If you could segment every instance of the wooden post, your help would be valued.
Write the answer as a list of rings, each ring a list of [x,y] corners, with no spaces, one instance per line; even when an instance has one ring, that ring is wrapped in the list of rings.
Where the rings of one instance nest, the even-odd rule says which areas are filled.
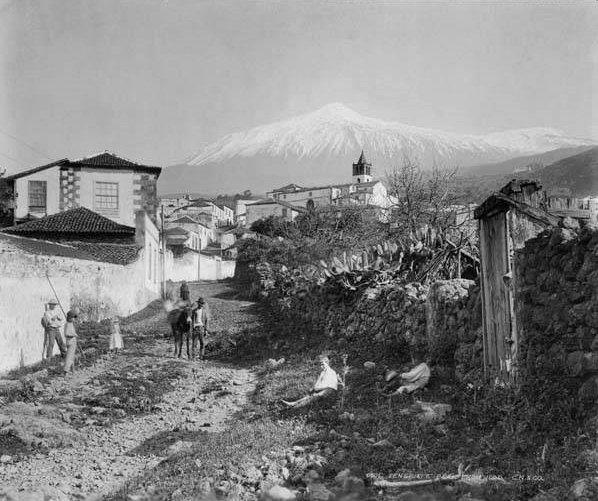
[[[164,300],[165,296],[165,257],[166,257],[165,253],[166,249],[165,245],[164,224],[164,207],[165,206],[161,205],[161,230],[160,232],[161,240],[161,296]]]

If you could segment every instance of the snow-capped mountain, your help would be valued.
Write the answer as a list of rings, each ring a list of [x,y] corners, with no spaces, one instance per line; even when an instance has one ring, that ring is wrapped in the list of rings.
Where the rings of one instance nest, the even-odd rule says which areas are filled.
[[[162,191],[181,189],[190,184],[189,175],[193,173],[207,185],[202,191],[216,190],[220,192],[248,188],[262,191],[291,182],[308,185],[349,180],[351,164],[363,148],[373,165],[375,175],[381,177],[406,154],[419,160],[425,167],[435,162],[446,165],[463,167],[501,161],[520,156],[531,155],[561,148],[595,144],[594,141],[571,137],[558,130],[547,128],[529,128],[482,135],[463,135],[428,129],[363,116],[341,104],[333,103],[313,112],[282,121],[227,135],[186,160],[185,165],[166,169],[162,176]]]

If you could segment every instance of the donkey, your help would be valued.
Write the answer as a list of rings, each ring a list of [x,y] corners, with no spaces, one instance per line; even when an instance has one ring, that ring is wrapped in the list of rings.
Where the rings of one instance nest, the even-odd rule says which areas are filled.
[[[191,333],[191,329],[192,325],[191,320],[191,307],[185,304],[173,304],[169,301],[165,301],[164,306],[167,313],[167,320],[171,327],[174,339],[174,355],[181,359],[183,340],[186,340],[187,350],[187,357],[190,358],[189,340]]]

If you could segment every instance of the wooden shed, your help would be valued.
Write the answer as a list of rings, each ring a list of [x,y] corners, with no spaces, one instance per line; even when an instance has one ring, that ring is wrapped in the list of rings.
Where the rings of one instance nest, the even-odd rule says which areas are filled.
[[[514,280],[513,265],[514,251],[524,246],[527,240],[534,237],[545,229],[558,224],[560,218],[543,210],[545,197],[540,185],[534,181],[522,180],[514,180],[488,198],[475,210],[474,217],[478,220],[483,323],[484,373],[503,381],[513,380],[515,376],[518,345],[518,333],[515,313]]]

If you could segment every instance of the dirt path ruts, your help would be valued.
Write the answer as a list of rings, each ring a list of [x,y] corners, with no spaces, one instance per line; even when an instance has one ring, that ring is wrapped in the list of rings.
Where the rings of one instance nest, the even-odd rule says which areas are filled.
[[[69,425],[72,429],[73,444],[33,454],[20,460],[0,464],[0,485],[6,490],[44,491],[58,496],[62,493],[69,498],[114,492],[126,480],[157,464],[181,446],[180,438],[185,432],[225,430],[228,419],[245,403],[247,396],[254,388],[254,378],[250,371],[209,360],[201,362],[172,358],[171,342],[160,339],[143,350],[125,347],[125,351],[116,357],[103,357],[92,366],[78,371],[72,376],[54,379],[48,389],[55,397],[40,406],[49,417],[53,410],[70,411]],[[227,287],[223,284],[192,285],[192,297],[200,293],[207,298],[219,329],[235,330],[245,323],[253,321],[244,303],[227,296]],[[109,419],[111,408],[91,405],[97,400],[102,404],[108,398],[120,403],[126,399],[129,404],[144,400],[144,393],[150,394],[155,380],[161,385],[170,385],[147,412],[136,413],[121,409],[115,419]],[[128,325],[130,330],[140,330],[164,321],[161,311]],[[127,388],[133,395],[126,395]]]

